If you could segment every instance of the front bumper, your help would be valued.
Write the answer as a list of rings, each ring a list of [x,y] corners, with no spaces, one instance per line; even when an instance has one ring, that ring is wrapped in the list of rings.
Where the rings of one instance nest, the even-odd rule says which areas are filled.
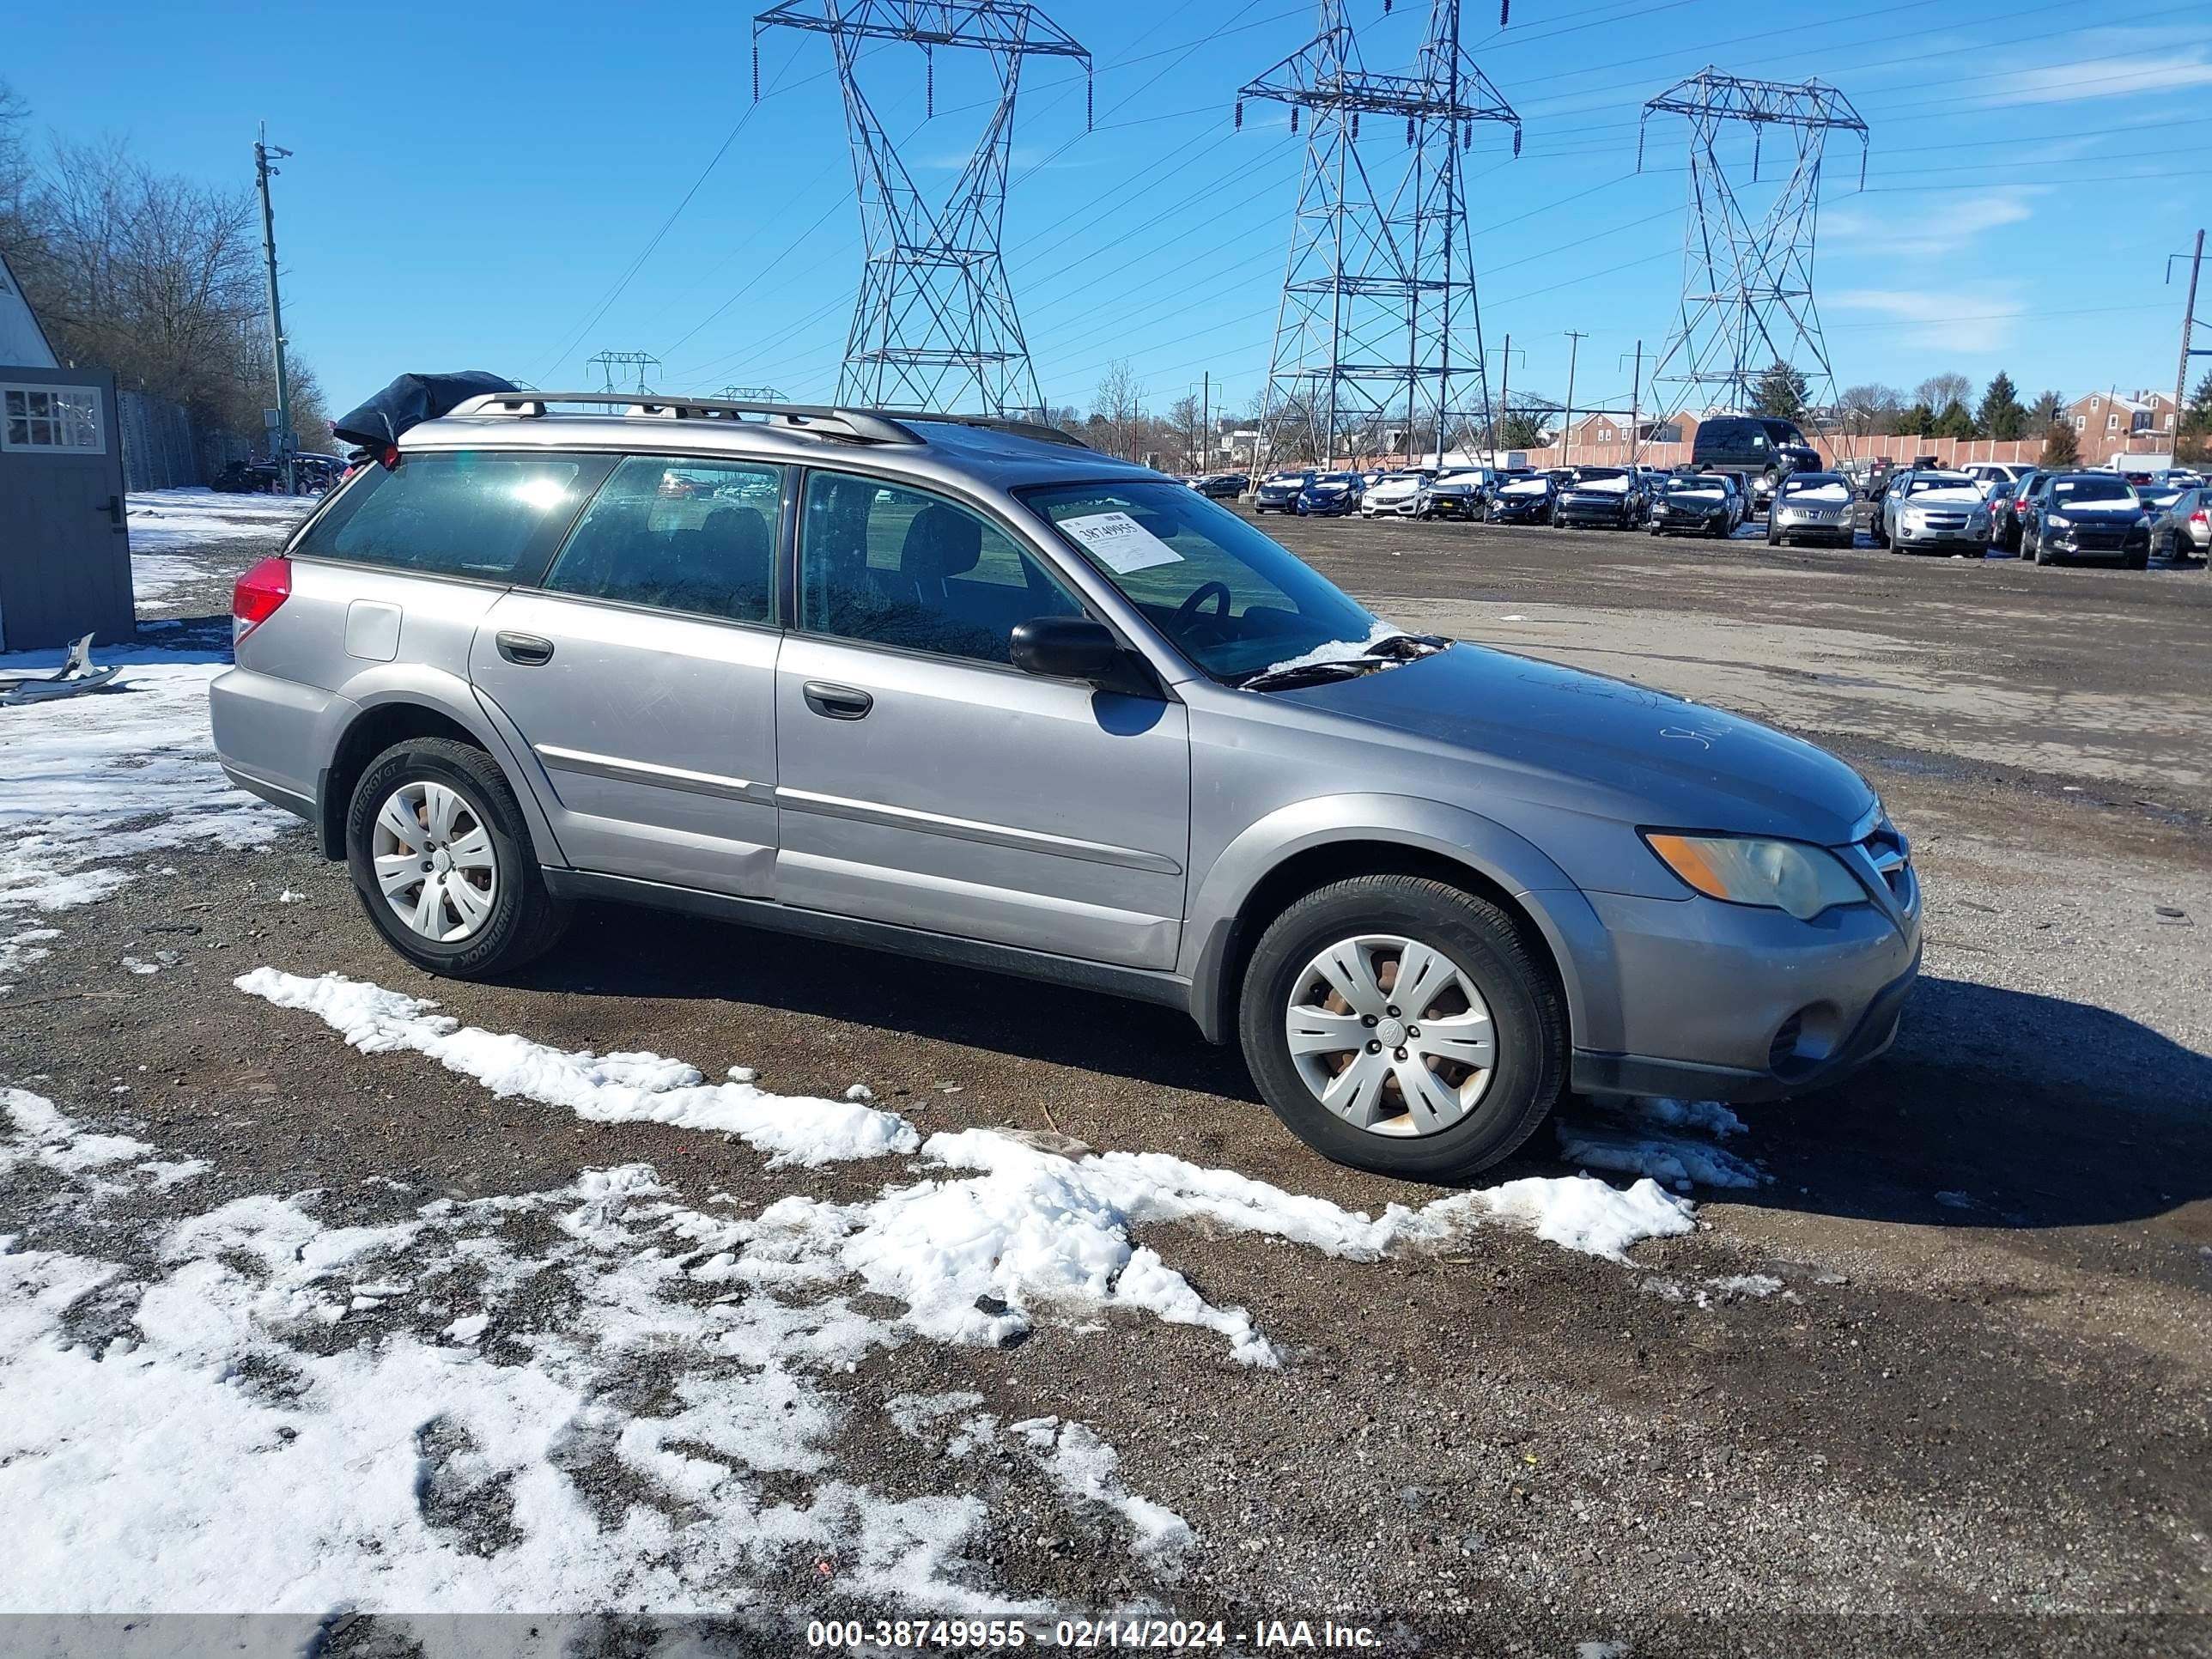
[[[1831,538],[1848,544],[1853,538],[1854,525],[1850,520],[1832,518],[1818,519],[1796,516],[1785,509],[1772,519],[1772,526],[1778,535]]]
[[[1807,924],[1785,915],[1698,898],[1678,901],[1597,893],[1587,896],[1612,950],[1609,963],[1578,967],[1617,975],[1614,1029],[1577,1033],[1571,1084],[1577,1091],[1595,1094],[1650,1093],[1741,1101],[1771,1098],[1825,1086],[1887,1048],[1920,966],[1920,908],[1917,884],[1903,905],[1870,903],[1832,910]]]
[[[1990,531],[1985,527],[1978,531],[1971,528],[1958,530],[1916,527],[1900,522],[1892,538],[1894,544],[1901,546],[1938,546],[1985,549],[1990,541]]]
[[[1364,499],[1358,510],[1362,516],[1417,516],[1425,504],[1425,497],[1406,497],[1378,502]]]
[[[1623,527],[1629,522],[1627,515],[1618,507],[1597,507],[1561,503],[1553,509],[1554,522],[1565,526],[1585,526],[1592,527]]]
[[[2109,532],[2089,531],[2086,537],[2080,526],[2071,526],[2063,531],[2046,531],[2042,544],[2053,556],[2119,559],[2148,550],[2148,532],[2136,528],[2117,538]]]

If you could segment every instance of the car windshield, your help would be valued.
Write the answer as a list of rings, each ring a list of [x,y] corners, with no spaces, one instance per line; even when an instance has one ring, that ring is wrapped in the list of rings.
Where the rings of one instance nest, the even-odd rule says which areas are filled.
[[[1376,637],[1382,626],[1370,612],[1249,522],[1211,501],[1164,481],[1042,486],[1020,492],[1027,503],[1193,661],[1214,678],[1231,681],[1341,643],[1352,647]]]
[[[1785,481],[1782,489],[1783,495],[1788,499],[1816,501],[1840,502],[1850,499],[1850,486],[1842,478],[1815,475],[1801,477]]]
[[[1540,493],[1550,488],[1550,480],[1544,478],[1515,478],[1508,481],[1503,485],[1501,494],[1529,494]]]
[[[2095,501],[2127,501],[2135,499],[2134,492],[2125,481],[2116,477],[2109,478],[2081,477],[2057,479],[2051,483],[2051,496],[2075,503]]]
[[[1905,492],[1908,496],[1938,491],[1954,492],[1962,491],[1978,492],[1978,487],[1973,480],[1964,477],[1929,476],[1912,478],[1909,483]]]
[[[1358,481],[1360,475],[1346,472],[1333,472],[1320,475],[1312,481],[1317,486],[1346,486]]]
[[[1583,469],[1579,474],[1573,487],[1581,490],[1601,493],[1625,494],[1630,481],[1628,475],[1619,469]]]
[[[1719,495],[1725,494],[1725,485],[1717,478],[1701,477],[1671,478],[1665,486],[1667,493],[1675,495]]]

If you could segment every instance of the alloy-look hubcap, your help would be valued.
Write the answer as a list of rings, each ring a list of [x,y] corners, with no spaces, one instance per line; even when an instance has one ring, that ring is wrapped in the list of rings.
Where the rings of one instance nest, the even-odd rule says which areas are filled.
[[[479,932],[490,917],[498,893],[498,870],[489,831],[467,799],[447,786],[426,780],[401,784],[381,805],[373,825],[371,850],[376,878],[387,904],[406,927],[422,938],[442,943],[462,942]]]
[[[1316,955],[1298,975],[1285,1012],[1285,1033],[1289,1053],[1304,1083],[1323,1106],[1356,1127],[1381,1135],[1418,1136],[1439,1133],[1459,1122],[1480,1103],[1495,1072],[1496,1048],[1492,1018],[1471,976],[1443,953],[1415,939],[1393,935],[1364,935],[1340,940]]]

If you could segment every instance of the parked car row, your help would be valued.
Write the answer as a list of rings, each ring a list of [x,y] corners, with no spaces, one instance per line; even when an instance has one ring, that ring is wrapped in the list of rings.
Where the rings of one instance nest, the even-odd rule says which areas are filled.
[[[1871,532],[1877,544],[1899,550],[1977,551],[1996,547],[2045,564],[2086,557],[2113,560],[2129,568],[2144,568],[2151,556],[2181,558],[2212,556],[2212,492],[2195,473],[2176,468],[2132,475],[2101,469],[2052,470],[2005,463],[1982,463],[1955,470],[1916,465],[1889,474],[1875,499]]]

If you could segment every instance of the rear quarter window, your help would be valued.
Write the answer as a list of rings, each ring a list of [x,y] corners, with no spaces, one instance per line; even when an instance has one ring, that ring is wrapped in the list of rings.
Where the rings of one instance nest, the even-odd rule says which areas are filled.
[[[407,454],[396,470],[373,467],[311,525],[293,552],[299,556],[327,558],[427,574],[507,582],[532,582],[611,465],[611,457],[465,451]]]

